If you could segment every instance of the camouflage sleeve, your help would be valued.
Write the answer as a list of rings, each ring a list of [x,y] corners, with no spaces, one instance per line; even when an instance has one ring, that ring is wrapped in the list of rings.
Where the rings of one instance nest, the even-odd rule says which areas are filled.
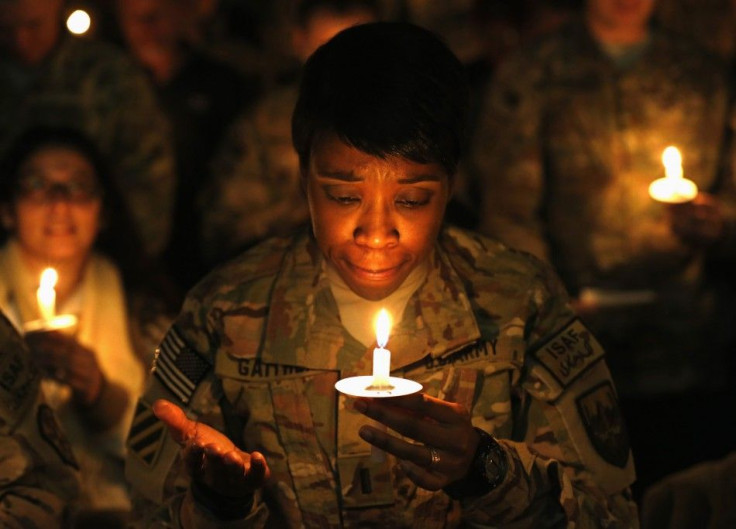
[[[44,402],[40,388],[40,378],[34,366],[28,361],[29,354],[22,340],[5,317],[0,314],[0,462],[0,527],[11,529],[40,529],[70,527],[74,506],[74,501],[78,492],[78,466],[70,445],[62,432],[51,408]]]
[[[166,399],[180,406],[190,419],[201,421],[221,431],[225,431],[224,419],[220,406],[222,395],[221,385],[214,372],[211,355],[203,352],[210,350],[210,339],[204,331],[184,332],[182,322],[189,319],[186,309],[166,335],[156,353],[153,370],[146,390],[138,403],[127,441],[126,476],[131,485],[134,506],[132,528],[163,528],[234,529],[263,527],[269,512],[257,493],[251,513],[243,519],[228,521],[220,520],[195,502],[189,490],[189,479],[179,457],[180,446],[171,438],[164,425],[153,414],[151,406],[157,399]]]
[[[114,160],[113,170],[145,248],[150,255],[159,255],[167,243],[171,228],[176,181],[174,156],[169,124],[157,103],[153,89],[143,73],[126,56],[111,57],[99,70],[94,81],[83,87],[84,96],[96,109],[97,122],[91,124],[95,137],[110,160]]]
[[[300,186],[298,159],[291,142],[290,116],[293,105],[292,96],[278,94],[271,99],[261,103],[253,112],[241,116],[230,129],[212,163],[210,181],[202,196],[202,238],[206,261],[214,264],[253,244],[270,236],[286,234],[307,219],[307,205]]]
[[[717,246],[714,253],[716,257],[724,257],[730,259],[736,258],[736,102],[732,102],[726,129],[726,140],[723,147],[722,160],[717,188],[713,190],[719,201],[724,219],[724,236],[721,242]]]
[[[480,526],[529,527],[563,526],[573,529],[606,527],[613,528],[638,527],[638,514],[629,489],[635,478],[633,459],[617,399],[601,346],[566,304],[568,299],[559,282],[551,272],[543,272],[532,290],[532,301],[537,313],[524,330],[529,346],[517,385],[521,400],[512,438],[500,440],[509,460],[509,469],[503,482],[489,494],[469,503],[465,510],[467,518]]]
[[[524,55],[517,55],[503,63],[485,93],[477,132],[472,143],[470,153],[470,164],[480,184],[481,202],[479,225],[480,231],[513,247],[527,251],[547,261],[549,252],[543,233],[539,213],[544,186],[541,138],[542,106],[542,96],[539,88],[541,70]]]

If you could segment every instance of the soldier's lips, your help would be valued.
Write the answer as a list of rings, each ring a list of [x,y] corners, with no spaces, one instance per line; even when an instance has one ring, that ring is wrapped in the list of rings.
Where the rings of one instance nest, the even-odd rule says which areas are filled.
[[[376,282],[384,282],[390,280],[399,275],[405,263],[403,262],[395,266],[365,267],[345,261],[346,266],[352,275],[365,281]]]
[[[65,225],[56,225],[52,226],[47,226],[44,230],[44,235],[54,237],[75,235],[76,230],[74,227],[75,226]]]

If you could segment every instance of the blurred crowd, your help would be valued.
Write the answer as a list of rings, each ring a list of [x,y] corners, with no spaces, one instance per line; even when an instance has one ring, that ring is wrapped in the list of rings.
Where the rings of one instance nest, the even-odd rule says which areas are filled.
[[[577,310],[604,346],[627,424],[638,478],[633,488],[637,501],[650,500],[643,521],[662,528],[674,501],[661,480],[694,465],[723,458],[736,449],[736,275],[732,274],[736,253],[736,76],[736,3],[729,0],[450,0],[0,0],[0,214],[0,309],[19,331],[40,317],[34,296],[42,270],[52,262],[59,272],[56,311],[80,316],[75,332],[27,333],[27,341],[41,373],[45,396],[76,452],[56,449],[82,473],[80,527],[121,526],[131,506],[122,469],[126,435],[155,350],[189,290],[210,271],[268,237],[285,235],[310,221],[296,153],[291,144],[291,115],[297,99],[301,66],[318,47],[346,27],[378,20],[409,21],[437,32],[463,62],[470,85],[469,138],[445,221],[478,231],[551,264],[563,280]],[[698,184],[699,196],[684,204],[663,204],[647,195],[648,184],[664,175],[661,153],[670,144],[681,150],[683,175]],[[79,35],[67,28],[67,17],[78,8],[91,15],[90,29]],[[0,496],[0,523],[14,504],[4,492]],[[3,464],[0,485],[13,484],[19,477]],[[11,360],[0,359],[4,376]],[[32,410],[46,409],[33,397]]]

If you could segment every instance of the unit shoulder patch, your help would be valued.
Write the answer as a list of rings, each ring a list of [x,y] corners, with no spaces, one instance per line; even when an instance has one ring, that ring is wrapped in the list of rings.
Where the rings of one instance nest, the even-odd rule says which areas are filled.
[[[629,457],[630,448],[628,435],[613,387],[610,381],[605,381],[578,397],[576,403],[584,426],[594,448],[605,461],[620,468],[625,468]]]
[[[161,451],[167,430],[165,425],[154,414],[150,405],[139,399],[126,443],[129,451],[137,456],[144,463],[150,467],[154,466]]]
[[[562,387],[567,387],[605,355],[602,347],[592,334],[579,319],[575,318],[554,336],[535,351],[534,356],[549,372]]]
[[[39,379],[37,370],[34,364],[23,357],[21,353],[11,348],[7,348],[0,357],[0,417],[5,424],[9,424],[13,427],[24,411],[32,402],[33,398],[38,390]]]

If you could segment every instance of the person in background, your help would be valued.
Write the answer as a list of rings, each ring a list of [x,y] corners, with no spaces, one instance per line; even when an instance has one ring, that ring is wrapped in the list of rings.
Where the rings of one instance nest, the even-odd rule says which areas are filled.
[[[76,498],[79,490],[78,475],[78,465],[71,446],[61,430],[54,413],[45,402],[40,386],[41,377],[21,336],[0,310],[0,461],[0,527],[11,529],[64,529],[72,527]]]
[[[733,500],[736,495],[736,451],[732,451],[724,457],[717,460],[704,461],[669,475],[647,488],[643,496],[641,514],[642,529],[726,529],[736,526],[736,505]]]
[[[163,340],[129,435],[126,474],[141,498],[134,525],[157,527],[536,527],[637,527],[637,511],[629,492],[635,469],[602,348],[569,306],[564,290],[548,265],[473,232],[442,224],[464,143],[468,91],[463,65],[433,33],[411,24],[378,22],[346,28],[312,54],[305,65],[291,125],[312,226],[288,237],[269,239],[212,272],[190,292],[181,313]],[[388,342],[392,375],[421,383],[421,392],[389,399],[348,399],[335,390],[337,380],[370,373],[376,338],[370,322],[383,307],[394,321]],[[385,457],[370,455],[376,447]]]
[[[275,88],[268,91],[256,102],[251,110],[238,118],[227,135],[212,164],[210,180],[204,190],[200,203],[202,210],[202,246],[206,262],[212,265],[217,264],[268,236],[287,233],[306,222],[308,217],[307,206],[299,181],[298,160],[291,146],[290,121],[298,90],[297,75]],[[299,3],[292,32],[294,55],[303,63],[317,47],[341,30],[351,26],[380,19],[380,13],[376,0],[305,0]]]
[[[711,403],[728,398],[728,349],[733,340],[733,304],[710,271],[733,259],[736,242],[736,194],[734,190],[727,73],[722,62],[686,40],[663,31],[650,23],[655,1],[586,0],[583,15],[551,35],[518,51],[502,65],[487,93],[472,156],[484,188],[482,231],[516,248],[527,251],[555,266],[579,308],[609,354],[608,362],[620,393],[638,463],[638,487],[644,487],[663,475],[708,457],[717,457],[736,444],[732,431]],[[689,203],[673,206],[655,201],[647,192],[651,182],[664,176],[663,151],[672,144],[680,150],[685,177],[696,182],[701,193]]]
[[[124,440],[155,344],[169,323],[161,301],[141,289],[145,277],[160,284],[150,273],[129,263],[145,261],[128,223],[124,208],[104,162],[92,142],[72,128],[34,128],[21,135],[9,151],[0,171],[0,210],[5,236],[0,251],[0,308],[25,335],[34,359],[43,374],[43,389],[50,407],[55,410],[76,453],[81,472],[80,517],[90,517],[106,513],[110,524],[121,521],[131,506],[123,473]],[[37,296],[42,270],[52,266],[59,276],[55,289],[55,313],[76,315],[78,323],[65,330],[45,330],[30,326],[44,317]],[[132,307],[145,307],[145,313]],[[126,241],[131,247],[121,248]]]
[[[62,24],[65,2],[61,0],[0,0],[0,139],[0,157],[5,153],[14,139],[24,130],[35,125],[68,126],[78,128],[94,140],[109,161],[116,186],[126,202],[146,253],[152,256],[160,255],[166,245],[171,227],[175,187],[174,162],[168,123],[156,103],[155,96],[145,75],[121,52],[101,42],[92,42],[65,34]]]
[[[192,19],[196,13],[194,1],[168,0],[118,0],[116,6],[119,24],[125,46],[139,64],[148,72],[153,83],[159,104],[171,124],[176,157],[177,187],[171,235],[164,256],[168,269],[184,289],[188,288],[205,273],[199,246],[200,221],[197,198],[209,172],[209,162],[225,131],[235,116],[254,99],[259,83],[253,78],[247,79],[233,68],[217,60],[191,42]]]

